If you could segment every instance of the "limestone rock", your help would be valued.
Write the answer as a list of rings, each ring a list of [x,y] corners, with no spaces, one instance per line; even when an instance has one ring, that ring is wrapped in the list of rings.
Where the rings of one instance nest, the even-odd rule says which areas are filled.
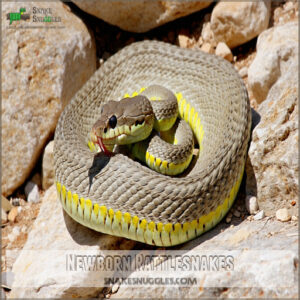
[[[188,48],[189,44],[190,44],[189,39],[187,36],[181,34],[179,35],[178,36],[178,42],[180,47],[184,48]]]
[[[294,264],[298,265],[298,234],[297,227],[288,223],[284,223],[273,220],[260,220],[256,221],[244,221],[235,226],[225,228],[226,224],[220,224],[214,229],[192,241],[185,244],[176,246],[165,250],[168,255],[175,250],[182,250],[185,256],[196,254],[205,259],[217,249],[221,255],[227,255],[225,251],[234,251],[234,272],[216,271],[200,272],[194,271],[184,273],[178,269],[177,273],[171,268],[176,266],[174,259],[170,260],[169,264],[170,275],[176,277],[199,278],[196,285],[183,286],[177,285],[169,285],[159,286],[154,284],[141,287],[122,284],[116,294],[111,295],[109,299],[197,299],[206,298],[210,299],[223,298],[258,298],[262,295],[267,298],[288,298],[297,297],[298,293],[298,270]],[[143,272],[143,278],[150,278],[163,277],[157,271]],[[129,275],[128,279],[141,278],[139,271],[135,271]],[[275,234],[270,235],[271,231]]]
[[[2,195],[1,204],[2,209],[6,212],[9,212],[11,210],[12,206],[12,205],[8,199]]]
[[[288,221],[292,218],[291,217],[287,209],[285,208],[283,208],[276,211],[276,216],[277,220],[284,222]]]
[[[7,214],[3,208],[1,210],[1,220],[2,224],[6,223],[8,219],[7,216]]]
[[[249,213],[250,214],[252,215],[256,213],[258,209],[258,205],[256,197],[251,195],[248,195],[245,199],[245,204],[246,208]]]
[[[294,204],[293,200],[297,199],[299,190],[298,179],[299,170],[298,167],[298,79],[296,75],[298,71],[298,62],[296,58],[290,65],[289,72],[284,73],[272,87],[269,92],[266,100],[259,105],[258,109],[261,119],[257,126],[253,129],[252,139],[248,153],[249,157],[246,168],[247,174],[247,179],[246,188],[247,194],[256,195],[259,207],[264,210],[267,216],[275,216],[275,211],[285,206],[291,215],[298,215],[298,201]]]
[[[44,190],[48,189],[54,182],[55,173],[54,168],[54,160],[53,153],[54,141],[52,141],[48,143],[48,144],[45,148],[43,156],[42,167],[42,186]]]
[[[242,67],[239,71],[239,75],[243,78],[248,76],[248,68],[246,67]]]
[[[125,239],[99,233],[81,225],[69,217],[63,210],[61,204],[57,199],[56,190],[53,185],[45,193],[39,213],[22,251],[15,262],[12,270],[15,275],[15,278],[10,296],[12,298],[96,298],[102,288],[95,285],[91,287],[87,284],[91,282],[91,276],[101,276],[101,272],[68,272],[68,276],[64,277],[66,265],[66,255],[71,253],[80,254],[85,253],[90,250],[95,251],[96,255],[104,255],[104,250],[129,250],[137,243]],[[61,274],[58,270],[62,270]]]
[[[216,50],[215,54],[229,61],[230,63],[233,59],[233,56],[231,51],[229,47],[224,43],[223,42],[219,42],[216,48]]]
[[[253,218],[255,220],[260,220],[264,218],[265,216],[265,214],[263,210],[259,211]]]
[[[203,44],[200,49],[205,52],[208,53],[212,54],[214,51],[214,50],[211,44],[206,42],[204,43]]]
[[[270,15],[270,1],[264,0],[266,1],[248,2],[220,2],[214,7],[211,18],[211,28],[213,32],[215,40],[218,42],[225,42],[231,49],[242,44],[243,44],[257,36],[268,27]]]
[[[17,216],[18,216],[19,210],[18,212],[18,207],[14,206],[10,211],[8,215],[8,219],[10,222],[14,222],[15,221]]]
[[[2,151],[2,192],[4,196],[10,195],[16,188],[23,184],[39,157],[46,141],[53,132],[62,109],[76,92],[96,70],[96,52],[94,42],[85,25],[80,19],[70,12],[62,2],[31,2],[3,2],[2,7]],[[44,8],[50,8],[53,17],[60,17],[61,21],[56,23],[57,28],[45,28],[53,25],[48,22],[39,23],[33,21],[33,7]],[[11,22],[7,19],[7,13],[18,12],[21,7],[27,8],[25,13],[30,15],[30,19]],[[38,30],[25,27],[39,26]],[[43,14],[35,14],[40,18],[44,18]]]
[[[210,5],[211,1],[169,1],[171,0],[161,1],[156,0],[150,1],[143,1],[135,0],[131,1],[123,0],[116,1],[90,0],[89,1],[73,0],[74,3],[84,11],[97,17],[111,24],[119,27],[124,30],[135,32],[145,32],[163,24],[178,18],[200,10]]]
[[[40,201],[39,190],[37,184],[31,181],[28,181],[25,187],[25,194],[29,203],[38,203]]]
[[[269,90],[274,83],[281,77],[290,72],[293,65],[298,63],[298,22],[291,22],[284,25],[271,28],[259,35],[257,43],[257,54],[248,71],[248,78],[249,88],[258,103],[261,103],[267,96]]]

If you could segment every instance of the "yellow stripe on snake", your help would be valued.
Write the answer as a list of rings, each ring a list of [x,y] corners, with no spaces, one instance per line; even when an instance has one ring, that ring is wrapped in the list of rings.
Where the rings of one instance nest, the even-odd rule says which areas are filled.
[[[56,129],[54,154],[57,192],[65,211],[74,219],[83,225],[98,231],[135,240],[152,245],[163,246],[171,246],[186,242],[205,232],[217,224],[229,210],[236,196],[242,179],[250,134],[251,115],[247,93],[243,82],[230,63],[216,56],[155,41],[143,41],[126,47],[110,58],[102,65],[67,105],[60,118]],[[193,158],[191,165],[180,175],[172,176],[161,174],[120,152],[108,156],[101,152],[96,154],[88,148],[87,139],[103,108],[109,100],[119,101],[125,94],[132,95],[143,88],[161,84],[176,95],[180,118],[184,119],[191,127],[200,149],[199,155]],[[151,157],[149,153],[147,159],[152,165],[162,166],[161,158]],[[95,147],[90,140],[89,147]]]

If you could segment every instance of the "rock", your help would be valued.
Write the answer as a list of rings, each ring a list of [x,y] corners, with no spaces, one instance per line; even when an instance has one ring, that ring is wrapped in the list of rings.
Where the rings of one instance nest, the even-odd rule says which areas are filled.
[[[211,28],[213,32],[215,40],[218,42],[225,42],[231,49],[235,47],[243,44],[257,36],[268,27],[270,15],[270,7],[271,1],[266,1],[250,2],[230,2],[224,1],[217,3],[212,12],[211,21]]]
[[[245,203],[247,211],[252,215],[256,213],[257,212],[259,208],[258,207],[257,199],[256,197],[251,195],[247,195],[245,199]]]
[[[25,194],[29,203],[38,203],[40,200],[39,192],[37,184],[31,181],[28,181],[25,187]]]
[[[44,190],[48,189],[54,182],[55,175],[54,166],[54,160],[53,153],[54,141],[52,141],[48,143],[48,144],[45,148],[43,156],[42,167],[42,186]]]
[[[283,208],[276,211],[276,216],[277,220],[284,222],[288,221],[292,218],[291,217],[289,214],[288,210],[285,208]]]
[[[18,214],[18,207],[14,207],[16,206],[12,207],[12,208],[8,215],[8,219],[10,222],[14,222],[15,221]]]
[[[20,228],[18,226],[14,226],[16,227],[13,227],[12,231],[9,235],[8,233],[8,238],[11,243],[19,236],[20,232]]]
[[[232,218],[228,216],[228,218],[227,216],[225,221],[227,222],[225,223],[230,223],[232,219]]]
[[[1,273],[1,279],[2,285],[3,285],[7,288],[11,288],[12,285],[14,280],[14,273],[10,271],[5,272]]]
[[[115,25],[126,31],[139,32],[145,32],[173,20],[187,15],[200,10],[210,5],[211,1],[191,1],[187,2],[183,1],[160,1],[156,0],[150,1],[133,1],[121,0],[116,2],[91,0],[87,1],[75,0],[73,2],[84,11],[97,17],[113,25]]]
[[[233,298],[237,299],[246,298],[258,298],[262,296],[269,299],[274,298],[298,298],[298,228],[290,223],[284,223],[273,220],[259,220],[254,222],[243,221],[232,228],[225,224],[220,224],[209,232],[183,245],[172,247],[172,251],[163,248],[160,253],[174,256],[168,260],[167,267],[162,273],[158,270],[143,272],[136,270],[127,276],[127,282],[136,278],[143,278],[164,277],[187,278],[198,278],[196,285],[191,284],[186,286],[176,285],[165,285],[149,284],[146,289],[142,286],[131,286],[122,282],[116,294],[110,295],[110,299],[200,299]],[[209,257],[215,255],[221,259],[222,255],[226,257],[232,255],[234,263],[234,270],[220,271],[213,271],[214,266],[219,264],[217,258],[214,264],[209,266],[203,263]],[[194,258],[201,257],[201,261],[199,269],[187,271],[178,268],[174,257],[177,253],[182,256]],[[268,232],[275,233],[266,239]],[[155,249],[155,254],[160,251]],[[149,249],[144,253],[149,254]],[[224,230],[221,234],[222,227]]]
[[[3,288],[1,288],[1,292],[0,296],[1,294],[1,299],[7,299],[5,292]]]
[[[265,101],[259,105],[258,109],[261,119],[252,132],[252,139],[248,153],[249,157],[246,167],[247,176],[246,187],[246,193],[257,196],[258,205],[260,209],[264,210],[267,216],[275,216],[275,212],[282,207],[288,208],[290,215],[298,215],[298,202],[293,206],[289,203],[297,198],[299,192],[298,173],[299,175],[298,158],[298,80],[296,75],[298,71],[298,61],[296,58],[290,64],[289,72],[287,72],[282,76],[278,80],[271,88]]]
[[[2,195],[1,204],[2,209],[6,212],[9,212],[11,210],[12,206],[12,205],[8,199]]]
[[[3,208],[2,207],[1,212],[2,224],[5,224],[7,222],[8,218],[7,219],[7,214]]]
[[[12,194],[14,190],[23,184],[35,165],[48,138],[53,133],[59,116],[63,108],[93,73],[96,69],[96,51],[94,42],[85,24],[74,14],[67,10],[62,2],[39,3],[38,8],[50,8],[53,17],[60,18],[61,22],[55,22],[59,28],[55,29],[45,28],[52,24],[46,23],[33,22],[33,7],[37,6],[36,1],[29,2],[5,2],[2,6],[2,129],[2,192],[4,196]],[[15,21],[10,25],[6,17],[8,13],[19,11],[20,7],[26,8],[26,13],[30,14],[30,20]],[[37,13],[35,17],[44,18],[44,15]],[[39,26],[36,30],[24,27]]]
[[[296,216],[292,216],[291,219],[293,221],[297,221],[298,219],[298,217]]]
[[[243,78],[248,76],[248,68],[246,67],[242,67],[239,71],[239,75]]]
[[[214,51],[214,50],[211,44],[206,42],[204,43],[203,44],[200,49],[205,52],[208,53],[212,54]]]
[[[201,37],[204,43],[208,43],[215,47],[217,46],[217,43],[215,39],[214,40],[214,35],[212,30],[211,27],[211,23],[208,21],[207,21],[203,23],[201,34]]]
[[[56,191],[53,185],[45,192],[37,219],[36,219],[28,236],[26,243],[14,264],[12,270],[15,274],[15,278],[10,295],[10,298],[96,298],[99,293],[102,289],[98,284],[92,282],[93,278],[97,281],[99,276],[105,276],[98,272],[81,271],[75,272],[66,272],[66,256],[71,254],[86,255],[89,251],[98,256],[105,255],[105,250],[128,250],[137,244],[124,238],[115,237],[97,232],[85,227],[74,221],[63,211],[61,203],[57,200]]]
[[[228,46],[224,43],[223,42],[219,42],[216,48],[215,54],[231,62],[233,60],[233,56],[231,51]]]
[[[291,22],[284,25],[270,28],[259,35],[257,43],[257,53],[255,58],[249,68],[248,73],[248,78],[249,88],[259,104],[266,98],[271,87],[280,77],[284,77],[286,74],[291,72],[291,69],[298,59],[298,22]]]
[[[178,36],[178,43],[180,47],[184,48],[188,48],[189,46],[189,38],[187,36],[180,34]]]
[[[20,198],[12,198],[11,200],[11,204],[14,206],[20,206],[21,205],[20,202]]]
[[[262,210],[256,214],[253,218],[255,220],[260,220],[264,218],[265,216],[265,214],[263,210]]]
[[[233,215],[238,218],[242,215],[241,214],[238,210],[234,210]]]

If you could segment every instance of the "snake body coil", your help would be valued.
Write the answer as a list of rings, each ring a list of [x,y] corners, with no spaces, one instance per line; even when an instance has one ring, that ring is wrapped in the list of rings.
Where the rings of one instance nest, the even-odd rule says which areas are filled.
[[[250,131],[251,118],[249,102],[244,84],[232,66],[221,58],[198,51],[183,49],[162,42],[144,41],[126,47],[110,58],[104,64],[81,89],[67,106],[61,116],[56,129],[54,154],[57,192],[64,208],[69,215],[83,225],[105,233],[125,237],[158,246],[170,246],[182,243],[199,235],[216,225],[231,207],[239,188],[243,173]],[[200,149],[200,155],[180,177],[172,177],[160,174],[121,154],[117,154],[110,157],[92,154],[87,146],[86,137],[100,114],[101,105],[112,99],[121,99],[126,93],[131,94],[153,84],[162,85],[175,93],[178,101],[180,117],[189,123],[197,139]],[[147,157],[155,162],[155,158]]]

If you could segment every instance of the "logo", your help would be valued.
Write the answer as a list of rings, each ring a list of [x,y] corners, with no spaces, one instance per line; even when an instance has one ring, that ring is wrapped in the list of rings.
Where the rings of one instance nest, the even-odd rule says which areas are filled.
[[[10,20],[10,25],[11,25],[13,21],[25,20],[30,19],[30,15],[28,14],[24,14],[25,11],[26,13],[26,9],[24,8],[20,8],[19,12],[9,13],[7,15],[7,20]]]

